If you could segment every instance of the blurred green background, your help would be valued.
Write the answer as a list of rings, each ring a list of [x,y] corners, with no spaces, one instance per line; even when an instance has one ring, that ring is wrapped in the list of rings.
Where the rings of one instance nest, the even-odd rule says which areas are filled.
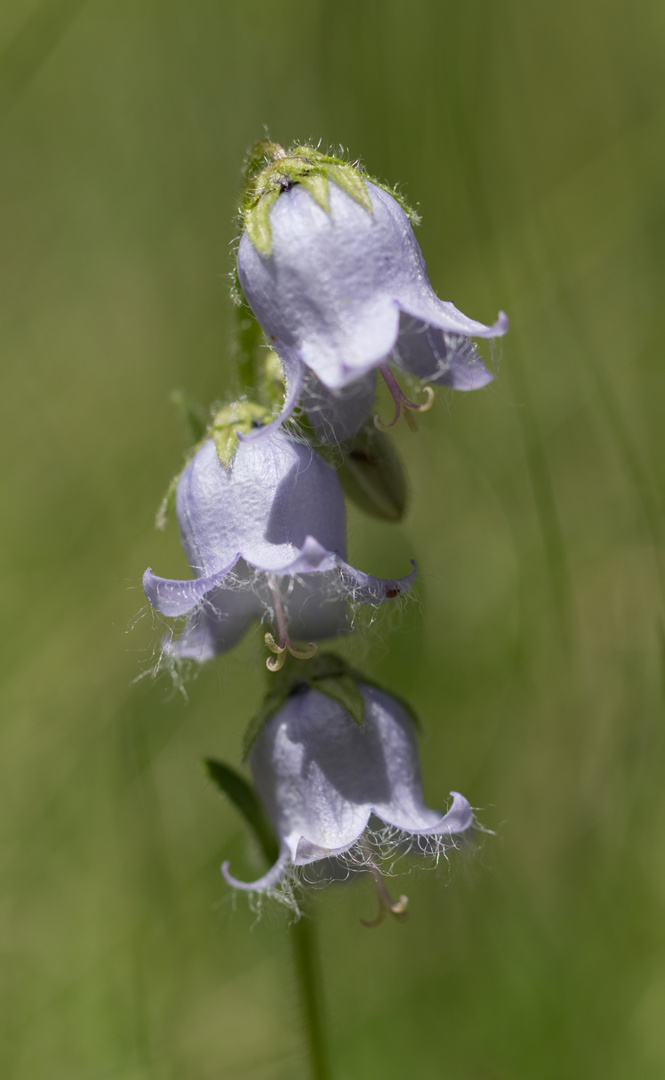
[[[146,609],[139,578],[148,563],[165,576],[186,573],[175,527],[155,533],[154,512],[188,442],[168,397],[178,387],[207,404],[233,390],[230,252],[242,155],[265,130],[284,144],[297,138],[343,147],[420,206],[419,235],[435,291],[486,323],[502,308],[512,317],[493,385],[471,396],[441,392],[416,437],[404,425],[396,434],[413,482],[411,514],[395,529],[350,514],[350,556],[357,566],[393,576],[418,559],[422,605],[382,614],[352,648],[370,674],[410,699],[423,718],[423,769],[429,805],[441,805],[451,787],[465,792],[494,836],[442,867],[398,883],[410,895],[410,920],[367,932],[358,923],[375,909],[367,884],[316,894],[336,1074],[339,1080],[562,1080],[655,1080],[665,1074],[663,715],[663,375],[661,315],[665,262],[665,7],[655,0],[538,4],[522,0],[301,0],[224,2],[170,0],[6,0],[0,8],[2,435],[2,845],[0,1074],[19,1080],[285,1080],[304,1076],[302,1039],[284,916],[268,906],[260,920],[224,886],[217,867],[226,856],[240,876],[259,868],[238,817],[202,775],[204,754],[238,761],[241,733],[261,694],[259,633],[189,683],[187,702],[166,676],[149,679],[160,628]]]

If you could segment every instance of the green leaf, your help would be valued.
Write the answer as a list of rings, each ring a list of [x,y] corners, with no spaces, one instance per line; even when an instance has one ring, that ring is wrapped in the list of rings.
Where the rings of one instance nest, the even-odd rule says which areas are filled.
[[[254,833],[268,862],[272,865],[276,861],[279,851],[278,844],[272,827],[253,787],[241,774],[230,766],[218,760],[209,758],[204,760],[204,767],[208,775],[239,811]]]
[[[347,496],[367,514],[385,521],[396,522],[402,520],[406,511],[408,499],[407,479],[400,457],[389,438],[372,424],[365,424],[359,433],[341,447],[343,458],[338,470],[338,477]]]
[[[251,392],[256,388],[257,355],[260,343],[264,340],[263,331],[245,301],[235,309],[236,313],[236,357],[238,365],[241,384],[244,391]]]
[[[249,207],[244,214],[244,221],[249,239],[260,253],[267,255],[271,254],[272,244],[270,221],[270,210],[279,196],[281,190],[272,188],[260,195],[257,202]]]

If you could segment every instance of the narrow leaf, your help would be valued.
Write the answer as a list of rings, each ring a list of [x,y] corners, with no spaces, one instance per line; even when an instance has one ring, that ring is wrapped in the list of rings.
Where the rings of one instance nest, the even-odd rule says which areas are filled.
[[[278,844],[271,825],[259,801],[253,786],[235,769],[218,760],[208,758],[204,760],[204,766],[208,775],[239,811],[254,833],[268,862],[272,865],[278,857]]]

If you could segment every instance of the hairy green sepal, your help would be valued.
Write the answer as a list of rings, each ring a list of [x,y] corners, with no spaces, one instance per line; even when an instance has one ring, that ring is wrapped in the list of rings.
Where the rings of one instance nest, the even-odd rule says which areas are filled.
[[[373,211],[371,200],[364,182],[365,176],[355,165],[322,153],[313,147],[300,144],[287,151],[269,140],[263,140],[251,150],[245,165],[246,185],[240,207],[241,216],[248,236],[258,251],[265,255],[270,255],[272,248],[270,212],[280,194],[298,184],[302,185],[324,211],[329,212],[329,182],[334,182],[369,212]]]
[[[251,401],[244,400],[234,403],[221,409],[214,418],[209,431],[209,436],[214,439],[219,459],[222,465],[228,469],[231,464],[238,442],[239,434],[246,435],[256,428],[266,425],[272,418],[272,411],[266,407]]]
[[[253,832],[269,864],[273,864],[278,857],[279,847],[272,827],[253,787],[237,770],[219,760],[208,758],[203,763],[207,775],[228,798],[239,811]]]
[[[249,724],[243,739],[242,758],[246,759],[255,741],[270,718],[285,705],[289,698],[304,688],[313,689],[339,702],[360,728],[364,722],[364,700],[358,684],[364,684],[386,692],[383,687],[359,672],[334,653],[320,653],[306,663],[289,657],[279,672],[270,674],[267,693]],[[391,693],[392,697],[403,705],[417,724],[417,719],[408,705]]]

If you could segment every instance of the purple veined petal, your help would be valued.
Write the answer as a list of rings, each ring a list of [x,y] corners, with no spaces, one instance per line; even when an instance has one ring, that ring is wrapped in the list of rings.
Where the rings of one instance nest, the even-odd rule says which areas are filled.
[[[328,572],[307,574],[291,579],[283,599],[290,635],[294,640],[318,641],[346,634],[351,631],[349,613],[348,596],[340,590],[339,573],[335,564],[334,570]]]
[[[390,287],[391,279],[399,269],[401,252],[400,227],[376,197],[377,187],[366,184],[375,209],[372,214],[333,183],[329,184],[330,214],[320,208],[300,184],[280,195],[271,212],[272,252],[268,258],[258,252],[244,233],[238,251],[238,275],[247,300],[281,359],[296,354],[327,387],[340,388],[374,368],[391,350],[397,335],[399,315]]]
[[[438,299],[431,286],[422,254],[407,215],[390,194],[366,180],[366,188],[372,203],[372,214],[332,182],[330,186],[330,212],[323,211],[300,184],[279,196],[271,212],[272,250],[269,256],[259,254],[245,233],[238,248],[238,273],[248,301],[281,358],[302,363],[330,390],[342,390],[387,360],[401,336],[400,314],[410,316],[443,333],[463,338],[495,338],[507,332],[508,320],[502,311],[493,325],[486,325],[461,313],[451,302]],[[478,371],[472,380],[465,369],[451,369],[447,379],[440,370],[441,382],[461,390],[480,386]]]
[[[291,576],[316,572],[323,573],[335,569],[337,565],[337,554],[328,550],[311,535],[307,535],[298,554],[295,559],[285,565],[269,566],[262,564],[258,569],[268,571],[280,576]]]
[[[230,466],[226,469],[219,460],[214,440],[206,440],[186,467],[179,481],[176,497],[176,510],[183,548],[195,575],[204,580],[226,567],[238,552],[251,566],[268,571],[279,571],[297,562],[308,534],[315,537],[329,552],[345,553],[346,521],[343,493],[334,469],[306,444],[279,431],[238,446]],[[178,615],[189,609],[180,608]]]
[[[294,864],[301,865],[344,853],[363,835],[372,815],[409,835],[450,835],[468,830],[474,818],[464,797],[453,795],[453,807],[444,815],[428,808],[423,799],[417,748],[412,719],[405,707],[378,689],[358,684],[365,702],[365,721],[361,729],[340,703],[311,688],[290,698],[269,721],[250,752],[250,764],[255,786],[276,833],[288,847]]]
[[[462,359],[453,359],[448,370],[426,381],[432,384],[446,386],[459,391],[471,391],[480,389],[492,382],[495,377],[484,365],[480,360],[466,361]]]
[[[459,793],[452,791],[453,804],[446,814],[442,815],[439,821],[428,827],[410,830],[416,835],[451,835],[465,832],[473,826],[474,822],[473,810],[467,799]]]
[[[292,855],[292,861],[295,866],[305,866],[317,861],[327,859],[334,859],[346,853],[357,841],[367,827],[371,816],[371,812],[360,814],[357,821],[348,830],[354,835],[340,846],[334,847],[324,847],[308,840],[304,837],[300,837],[295,844],[295,851]]]
[[[231,588],[220,585],[205,597],[200,608],[190,614],[182,631],[175,639],[166,638],[163,643],[163,650],[165,654],[179,660],[192,659],[203,662],[231,649],[240,641],[254,620],[260,618],[263,610],[259,597],[249,587]]]
[[[236,555],[232,562],[219,571],[206,577],[184,580],[162,578],[157,576],[148,567],[143,576],[143,587],[147,598],[153,607],[162,614],[168,617],[175,617],[191,613],[202,603],[206,595],[214,590],[224,577],[233,570],[240,557]]]
[[[274,886],[278,885],[290,862],[290,852],[287,844],[282,844],[278,858],[271,868],[264,875],[252,882],[243,882],[232,876],[229,870],[229,862],[225,861],[221,867],[221,872],[228,884],[237,889],[249,892],[259,892],[268,890]]]
[[[476,347],[470,338],[438,329],[404,314],[400,326],[400,335],[392,357],[395,364],[427,383],[446,386],[459,390],[472,390],[481,388],[494,378],[478,357]]]
[[[424,293],[417,298],[409,296],[408,300],[399,300],[400,309],[404,314],[444,331],[466,337],[477,338],[493,338],[505,335],[510,327],[506,313],[500,311],[494,324],[489,326],[467,316],[457,309],[452,302],[439,300],[432,291],[430,296]]]
[[[388,599],[393,599],[409,590],[415,581],[417,570],[415,560],[410,560],[413,569],[409,575],[396,579],[385,579],[363,573],[342,560],[338,558],[337,563],[342,581],[350,593],[353,600],[362,603],[378,604]]]
[[[344,327],[344,331],[333,334],[330,327],[326,327],[327,335],[320,334],[303,342],[300,353],[303,362],[317,377],[325,385],[331,389],[341,390],[358,379],[365,377],[390,354],[397,338],[399,323],[399,309],[393,299],[382,299],[381,301],[367,306],[361,317],[357,316],[354,323]]]

